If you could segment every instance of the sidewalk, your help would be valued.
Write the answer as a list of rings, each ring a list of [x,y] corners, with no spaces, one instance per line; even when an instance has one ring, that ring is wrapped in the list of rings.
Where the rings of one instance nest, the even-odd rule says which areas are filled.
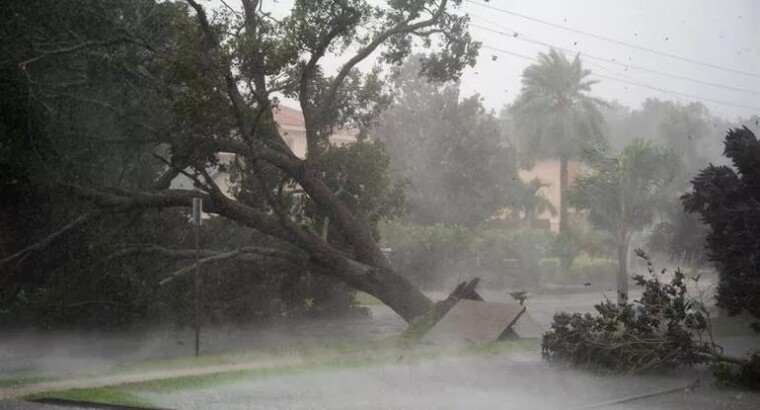
[[[84,388],[96,388],[133,383],[182,377],[206,375],[239,371],[276,368],[303,364],[307,362],[302,357],[288,357],[290,358],[267,359],[239,363],[176,369],[130,373],[57,380],[53,381],[34,383],[6,388],[0,388],[0,399],[18,398],[33,394],[53,391]]]

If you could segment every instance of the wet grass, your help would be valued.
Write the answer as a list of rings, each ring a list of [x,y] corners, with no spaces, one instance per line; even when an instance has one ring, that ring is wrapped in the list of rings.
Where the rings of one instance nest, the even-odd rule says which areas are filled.
[[[260,367],[245,369],[233,369],[217,373],[166,378],[91,389],[71,389],[41,393],[27,396],[26,400],[59,399],[136,406],[150,406],[150,402],[142,397],[147,393],[156,393],[189,390],[263,378],[385,365],[410,365],[429,360],[478,355],[498,355],[508,353],[537,351],[538,340],[520,340],[454,347],[444,347],[425,345],[396,337],[388,339],[369,342],[351,342],[296,346],[285,349],[271,349],[201,357],[189,357],[159,360],[124,366],[109,375],[153,370],[158,371],[260,361],[272,361]],[[298,360],[277,363],[278,359],[297,358]],[[25,380],[31,383],[35,381],[33,376]],[[36,381],[45,381],[40,378]]]
[[[144,406],[151,406],[150,402],[144,399],[135,393],[118,388],[96,388],[94,389],[73,389],[51,392],[35,394],[24,397],[25,400],[33,401],[51,399],[60,399],[64,400],[116,405],[133,406],[141,407]]]
[[[19,386],[27,384],[39,383],[49,381],[56,380],[57,378],[52,376],[38,375],[19,375],[15,376],[0,376],[0,388],[7,388]]]
[[[363,306],[381,305],[383,304],[380,300],[373,296],[365,292],[357,291],[355,297],[357,303]]]
[[[394,337],[385,339],[361,342],[337,342],[310,344],[298,344],[280,348],[257,349],[246,351],[205,355],[199,357],[187,356],[128,363],[117,366],[109,374],[115,374],[202,367],[261,361],[272,361],[280,359],[300,358],[307,359],[328,355],[333,356],[337,354],[351,354],[359,352],[393,348],[403,348],[409,344],[404,341]]]
[[[494,355],[512,352],[522,352],[537,351],[538,341],[519,340],[515,341],[490,343],[460,347],[441,347],[419,346],[403,349],[395,348],[363,349],[359,346],[343,346],[339,348],[312,350],[313,355],[310,360],[303,363],[283,366],[242,370],[211,374],[180,377],[125,384],[118,388],[134,392],[162,392],[201,388],[253,379],[341,369],[347,369],[392,364],[403,364],[407,365],[433,359],[480,355]]]

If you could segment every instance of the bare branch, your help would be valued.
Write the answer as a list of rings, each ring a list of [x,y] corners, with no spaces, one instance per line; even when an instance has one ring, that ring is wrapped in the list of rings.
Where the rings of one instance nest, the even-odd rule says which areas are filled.
[[[122,249],[109,255],[107,260],[111,260],[139,254],[157,254],[168,258],[187,259],[191,259],[195,257],[196,249],[175,249],[163,247],[155,245],[146,245],[142,246],[133,246]],[[295,252],[280,249],[255,246],[246,246],[235,250],[241,253],[255,254],[273,258],[279,258],[293,260],[305,260],[304,256]],[[204,249],[200,251],[200,255],[204,258],[221,255],[222,253],[212,250]]]
[[[244,247],[228,252],[220,253],[200,259],[197,264],[195,263],[179,269],[171,273],[164,279],[159,282],[160,287],[187,273],[193,271],[198,264],[202,265],[205,264],[214,263],[235,258],[244,258],[251,259],[250,256],[255,254],[254,261],[264,260],[268,258],[272,258],[283,259],[294,264],[299,262],[305,263],[307,259],[294,257],[295,254],[284,252],[278,249],[255,247]]]
[[[38,55],[18,63],[18,66],[24,71],[28,65],[41,59],[53,55],[69,53],[88,48],[110,45],[122,42],[129,41],[125,38],[119,36],[118,38],[101,41],[88,41],[75,45],[69,47],[65,47],[53,50],[43,51]]]
[[[32,254],[43,250],[59,239],[80,228],[87,223],[103,215],[103,212],[99,210],[92,210],[81,215],[71,222],[58,230],[50,234],[42,240],[19,251],[1,260],[0,261],[0,267],[14,261],[18,264],[22,262]]]

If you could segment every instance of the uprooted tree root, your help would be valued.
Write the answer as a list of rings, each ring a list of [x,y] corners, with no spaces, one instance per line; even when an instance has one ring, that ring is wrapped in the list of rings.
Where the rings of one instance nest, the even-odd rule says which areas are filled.
[[[664,281],[666,269],[656,273],[648,256],[638,249],[637,254],[646,261],[650,275],[646,278],[640,275],[634,277],[636,284],[644,288],[641,299],[632,303],[628,302],[620,306],[608,300],[603,301],[595,306],[596,314],[560,313],[555,315],[550,330],[544,334],[542,341],[542,354],[545,360],[568,363],[580,367],[624,373],[637,373],[658,369],[671,369],[705,363],[712,363],[726,375],[734,375],[733,380],[744,380],[737,375],[760,375],[760,356],[755,355],[753,359],[745,360],[724,355],[721,348],[713,340],[708,312],[701,298],[693,298],[687,293],[686,277],[680,270],[676,270],[669,281]],[[699,278],[690,278],[696,283]],[[716,377],[722,376],[716,371]]]

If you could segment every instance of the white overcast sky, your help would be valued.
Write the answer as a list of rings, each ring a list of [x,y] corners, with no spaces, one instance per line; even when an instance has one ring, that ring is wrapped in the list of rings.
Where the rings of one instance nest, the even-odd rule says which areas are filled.
[[[462,80],[463,94],[481,93],[485,106],[497,111],[506,104],[511,103],[519,91],[521,71],[533,61],[485,48],[490,47],[533,58],[539,51],[547,51],[548,47],[534,42],[540,42],[578,52],[593,72],[639,85],[628,84],[602,77],[591,94],[636,108],[648,97],[688,102],[701,101],[715,114],[730,119],[760,114],[760,0],[490,0],[465,0],[461,9],[472,17],[471,24],[490,29],[471,27],[472,36],[483,44],[477,66],[464,72]],[[561,29],[479,5],[483,4],[604,37],[733,70],[755,74],[750,76],[683,61]],[[584,55],[592,56],[737,89],[749,90],[755,94],[691,82],[593,59]],[[287,14],[293,0],[263,0],[265,8],[277,15]],[[336,56],[325,64],[334,67],[346,57]],[[230,7],[239,7],[238,0],[227,0]],[[209,4],[219,6],[221,0],[212,0]]]

